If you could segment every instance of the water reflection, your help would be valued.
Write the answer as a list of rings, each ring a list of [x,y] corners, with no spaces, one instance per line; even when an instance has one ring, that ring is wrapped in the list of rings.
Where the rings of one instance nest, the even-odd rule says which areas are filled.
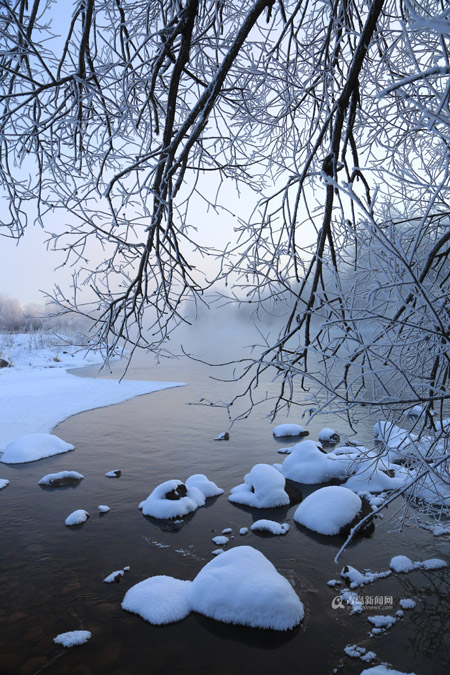
[[[406,612],[390,633],[375,641],[368,641],[369,626],[366,616],[350,616],[347,610],[332,610],[331,602],[337,591],[326,584],[347,564],[376,571],[388,569],[391,556],[403,553],[414,559],[449,556],[447,543],[418,530],[391,533],[387,517],[379,520],[371,539],[353,540],[338,567],[332,562],[343,538],[319,535],[292,523],[296,505],[269,509],[254,509],[227,502],[228,493],[257,462],[274,463],[280,460],[278,441],[272,437],[272,427],[262,408],[251,418],[234,426],[226,444],[213,441],[226,425],[226,410],[185,404],[202,396],[227,400],[233,387],[209,379],[210,370],[170,361],[160,371],[144,360],[129,370],[128,378],[188,381],[189,387],[165,391],[70,418],[54,431],[77,446],[73,452],[26,465],[3,467],[2,476],[11,480],[8,489],[1,492],[2,526],[0,533],[0,627],[2,638],[0,671],[14,675],[23,673],[137,675],[149,672],[164,675],[172,671],[187,674],[234,673],[268,675],[278,672],[314,675],[329,673],[342,662],[342,672],[359,673],[368,665],[352,661],[342,652],[349,642],[374,648],[380,661],[388,660],[396,669],[428,675],[447,675],[449,598],[448,571],[391,575],[363,592],[418,599],[418,609]],[[126,589],[152,575],[165,574],[190,581],[212,557],[212,537],[227,527],[233,528],[227,548],[245,543],[260,550],[292,584],[305,606],[305,620],[299,628],[284,634],[222,624],[194,613],[178,624],[158,628],[120,609]],[[206,504],[176,523],[143,516],[137,505],[160,483],[174,476],[185,478],[194,473],[204,473],[226,491],[224,495],[207,500]],[[38,489],[38,480],[45,474],[75,468],[86,477],[76,486]],[[239,530],[262,518],[292,524],[286,536],[264,536],[250,531],[241,537]],[[53,644],[54,635],[79,628],[92,630],[93,638],[83,647],[67,650]],[[105,517],[93,518],[77,529],[64,526],[64,519],[73,511],[82,507],[93,515],[102,503],[111,507]],[[309,429],[313,440],[323,426],[334,427],[342,438],[348,430],[343,421],[316,419]],[[118,585],[102,583],[108,574],[129,564],[131,568]],[[113,466],[122,469],[121,479],[113,480],[104,476]],[[362,427],[361,437],[372,438],[372,422]],[[304,498],[318,486],[302,486]],[[122,370],[120,364],[113,364],[114,376]]]

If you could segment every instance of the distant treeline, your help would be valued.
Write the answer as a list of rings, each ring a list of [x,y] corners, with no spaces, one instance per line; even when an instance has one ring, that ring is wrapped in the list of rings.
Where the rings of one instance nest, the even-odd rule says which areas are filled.
[[[73,333],[84,332],[89,328],[89,320],[81,316],[74,313],[69,313],[58,316],[58,308],[52,304],[42,305],[31,303],[23,305],[16,299],[0,293],[0,332],[28,333],[44,331],[47,332],[57,332],[75,334]]]

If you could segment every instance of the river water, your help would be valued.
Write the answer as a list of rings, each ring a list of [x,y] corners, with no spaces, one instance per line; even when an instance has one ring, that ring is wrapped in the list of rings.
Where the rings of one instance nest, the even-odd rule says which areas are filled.
[[[106,674],[110,675],[235,673],[244,675],[358,673],[376,663],[387,662],[398,670],[425,675],[447,675],[450,664],[450,595],[448,570],[422,571],[388,577],[358,590],[366,605],[363,614],[350,616],[349,609],[331,607],[337,593],[326,581],[338,577],[343,564],[374,571],[387,570],[392,555],[405,554],[417,561],[437,556],[449,560],[449,542],[409,526],[401,534],[387,515],[377,522],[374,534],[351,544],[337,565],[332,561],[343,539],[316,535],[293,522],[294,506],[262,511],[237,507],[226,500],[229,492],[257,462],[282,462],[265,406],[259,406],[249,418],[232,426],[229,442],[212,440],[228,426],[226,411],[212,406],[190,405],[201,398],[230,400],[239,385],[211,379],[212,369],[186,359],[165,361],[157,368],[149,356],[137,356],[126,374],[129,379],[186,381],[186,386],[139,397],[125,403],[77,415],[56,427],[55,433],[76,446],[75,452],[28,464],[4,467],[2,477],[9,478],[12,484],[0,493],[2,514],[0,537],[0,673],[37,673]],[[180,623],[157,627],[120,608],[126,589],[152,575],[163,574],[191,580],[212,557],[212,537],[231,527],[233,537],[226,548],[244,544],[258,548],[292,584],[305,606],[305,619],[297,629],[284,633],[226,625],[193,613]],[[172,478],[185,479],[193,473],[204,473],[226,491],[177,524],[144,518],[137,506],[159,483]],[[369,639],[368,615],[393,613],[406,596],[418,604],[381,637]],[[86,477],[76,486],[45,490],[37,484],[42,475],[68,469],[80,471]],[[261,517],[291,524],[287,536],[239,535],[239,531]],[[66,649],[52,642],[57,633],[78,629],[91,630],[92,638],[83,646]],[[343,650],[352,643],[376,652],[377,658],[371,665],[348,657]],[[326,425],[345,435],[350,431],[341,420],[323,417],[310,424],[311,439]],[[65,528],[65,516],[79,508],[86,509],[92,516],[82,527]],[[102,583],[109,572],[131,566],[119,583]],[[361,422],[357,440],[367,441],[374,421]],[[116,377],[123,372],[123,363],[115,363],[111,374],[101,373],[101,377]],[[392,603],[393,610],[377,610],[381,598]],[[105,478],[105,472],[120,468],[121,478]],[[98,514],[98,504],[110,505],[110,513]],[[99,371],[91,368],[77,374],[95,376]],[[317,486],[305,486],[304,496]]]

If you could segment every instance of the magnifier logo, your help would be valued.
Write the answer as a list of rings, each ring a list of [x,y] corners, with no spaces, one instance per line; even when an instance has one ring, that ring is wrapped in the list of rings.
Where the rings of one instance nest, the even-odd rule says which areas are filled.
[[[341,596],[337,596],[335,597],[334,597],[331,603],[332,608],[335,609],[344,609],[345,607],[344,603]]]

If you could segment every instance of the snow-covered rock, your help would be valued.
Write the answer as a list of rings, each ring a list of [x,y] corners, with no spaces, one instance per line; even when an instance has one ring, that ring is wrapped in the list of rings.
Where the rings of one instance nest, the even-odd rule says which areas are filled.
[[[88,512],[84,509],[80,509],[73,512],[66,518],[65,522],[66,526],[71,526],[78,525],[83,523],[90,517]]]
[[[137,614],[150,623],[157,625],[161,625],[179,621],[186,617],[191,612],[191,604],[189,594],[190,587],[192,582],[177,579],[163,575],[159,575],[146,579],[130,588],[125,595],[121,605],[123,609]]]
[[[450,431],[450,418],[448,418],[441,421],[435,422],[436,430],[439,433],[444,433],[448,434]]]
[[[223,622],[276,630],[288,630],[300,623],[305,615],[303,605],[289,582],[279,574],[271,562],[260,552],[250,546],[239,546],[229,550],[207,563],[195,578],[190,589],[190,598],[192,609],[209,617]]]
[[[417,418],[421,417],[424,413],[425,411],[423,407],[419,405],[416,405],[411,407],[404,411],[403,415],[407,416],[408,417]]]
[[[205,496],[198,488],[194,486],[187,488],[181,480],[173,479],[165,482],[157,486],[147,498],[138,505],[144,515],[149,516],[159,519],[170,519],[184,516],[205,504]]]
[[[376,658],[376,654],[372,651],[367,651],[366,648],[353,644],[351,645],[347,645],[344,649],[344,651],[350,658],[358,658],[365,662],[369,662]]]
[[[318,447],[316,442],[310,440],[306,440],[295,445],[291,452],[286,458],[282,464],[280,470],[285,477],[297,482],[307,484],[316,484],[326,482],[336,477],[343,478],[347,476],[348,468],[351,462],[347,457],[343,458],[330,454],[323,453]]]
[[[206,498],[214,497],[223,494],[224,490],[218,487],[214,482],[210,480],[203,474],[193,474],[187,479],[185,483],[188,488],[194,487],[200,490]]]
[[[414,562],[406,556],[402,555],[397,555],[392,558],[390,564],[390,568],[396,572],[401,573],[407,573],[416,569],[435,570],[447,567],[447,562],[438,558],[433,558],[422,561],[416,561]]]
[[[228,499],[233,503],[259,508],[270,508],[290,504],[290,499],[285,489],[285,478],[278,470],[267,464],[256,464],[244,478],[244,483],[231,489],[231,493]]]
[[[299,424],[293,424],[287,423],[276,426],[273,430],[274,437],[279,438],[293,436],[306,436],[310,433]]]
[[[390,564],[390,568],[394,571],[398,573],[406,573],[411,571],[417,568],[417,566],[409,557],[402,555],[397,555],[392,558]]]
[[[106,505],[98,505],[98,511],[101,513],[106,513],[110,511],[110,507]]]
[[[335,535],[351,523],[362,509],[362,502],[359,496],[347,488],[336,486],[329,486],[318,489],[307,497],[298,507],[294,515],[294,520],[305,527],[321,534],[330,535]]]
[[[62,471],[60,472],[46,475],[41,478],[38,483],[40,485],[46,485],[54,487],[57,487],[65,485],[71,485],[77,483],[85,477],[81,473],[74,471]]]
[[[380,578],[388,577],[392,571],[372,572],[369,570],[361,573],[355,568],[347,564],[341,571],[340,576],[347,581],[352,589],[371,583]]]
[[[331,428],[326,427],[322,428],[318,435],[319,442],[329,443],[331,444],[340,442],[340,435]]]
[[[305,615],[303,605],[289,582],[279,574],[270,561],[261,553],[252,547],[242,546],[226,551],[219,549],[213,553],[218,555],[205,565],[192,582],[185,581],[162,575],[148,578],[129,589],[122,602],[122,608],[135,613],[153,624],[160,625],[178,621],[184,618],[193,610],[212,618],[223,622],[276,630],[288,630],[299,624]]]
[[[275,521],[270,520],[266,519],[261,519],[254,522],[251,527],[251,531],[261,531],[268,532],[275,535],[283,535],[287,533],[290,529],[288,524],[286,523],[281,524]]]
[[[363,670],[360,675],[416,675],[412,672],[407,673],[403,671],[399,671],[391,668],[384,665],[378,665],[373,667]]]
[[[373,616],[367,617],[369,622],[373,625],[378,628],[386,629],[391,627],[395,624],[397,620],[395,617],[387,615],[375,615]]]
[[[124,570],[116,570],[111,573],[106,577],[102,580],[106,583],[109,583],[118,582],[120,579],[124,574]]]
[[[55,435],[46,433],[36,433],[23,436],[9,443],[6,447],[3,455],[0,460],[4,463],[11,464],[25,463],[35,461],[72,450],[76,447],[64,441]]]
[[[0,489],[2,489],[9,485],[9,480],[7,479],[0,479]]]
[[[212,538],[213,543],[214,543],[219,546],[221,546],[225,545],[229,542],[229,538],[227,536],[223,535],[219,535]]]
[[[86,643],[91,637],[91,632],[84,630],[74,630],[57,635],[53,640],[56,644],[60,644],[67,648],[70,647],[80,645]]]
[[[398,449],[407,447],[417,440],[417,435],[410,433],[388,421],[379,421],[374,426],[374,434],[376,439],[384,443],[389,449]]]
[[[387,461],[377,458],[376,453],[369,453],[370,456],[366,459],[359,461],[356,467],[356,473],[346,480],[342,485],[358,493],[365,492],[375,493],[393,490],[405,486],[411,479],[411,473],[408,469],[396,465],[392,465]]]
[[[113,478],[117,478],[121,476],[121,470],[117,469],[115,469],[105,473],[105,477]]]

